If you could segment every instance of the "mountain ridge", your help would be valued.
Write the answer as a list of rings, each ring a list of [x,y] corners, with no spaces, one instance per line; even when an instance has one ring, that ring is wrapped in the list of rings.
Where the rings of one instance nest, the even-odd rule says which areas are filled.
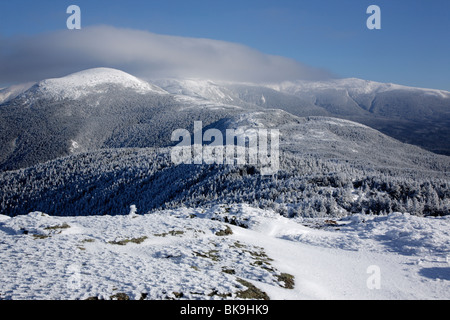
[[[193,80],[181,80],[173,79],[167,82],[161,81],[156,83],[171,93],[185,93],[191,96],[212,100],[221,103],[230,103],[239,105],[244,107],[255,106],[266,108],[282,109],[298,116],[324,116],[340,118],[349,120],[367,125],[405,143],[414,144],[438,154],[450,155],[450,92],[442,90],[416,88],[393,84],[388,84],[353,78],[322,81],[312,81],[282,82],[278,84],[259,84],[219,82],[202,82],[204,86],[198,89],[199,83],[192,84]]]
[[[92,86],[76,98],[55,98],[51,95],[34,95],[31,89],[5,104],[0,105],[0,182],[0,209],[10,215],[18,215],[37,210],[53,215],[86,215],[127,214],[131,201],[148,211],[183,206],[211,205],[217,202],[244,203],[271,209],[285,216],[342,216],[346,214],[365,212],[386,213],[407,210],[417,215],[445,215],[449,213],[448,174],[450,166],[450,157],[429,152],[417,146],[406,144],[364,124],[330,116],[325,107],[307,103],[307,99],[265,88],[239,84],[224,86],[208,81],[183,84],[169,82],[160,90],[136,91],[134,77],[131,86],[121,85],[129,78],[119,71],[119,81],[111,83],[88,81]],[[262,175],[259,165],[189,164],[177,164],[170,159],[170,149],[179,142],[172,140],[172,133],[179,128],[194,134],[195,121],[201,121],[203,130],[216,129],[223,134],[229,129],[256,130],[260,128],[279,130],[279,170],[270,176]],[[288,111],[304,112],[301,117]],[[110,70],[100,70],[100,73],[117,73]]]

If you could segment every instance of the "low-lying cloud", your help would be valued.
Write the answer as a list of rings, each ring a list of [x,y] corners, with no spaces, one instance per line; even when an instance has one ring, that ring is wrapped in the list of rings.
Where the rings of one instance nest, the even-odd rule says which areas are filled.
[[[292,59],[265,54],[244,45],[217,40],[161,35],[139,30],[117,28],[109,26],[96,26],[77,30],[66,30],[26,37],[2,38],[0,42],[0,84],[33,81],[62,76],[85,69],[97,67],[107,67],[119,69],[145,79],[168,77],[199,78],[248,82],[267,82],[289,80],[318,80],[331,77],[330,73],[324,70],[310,67]]]

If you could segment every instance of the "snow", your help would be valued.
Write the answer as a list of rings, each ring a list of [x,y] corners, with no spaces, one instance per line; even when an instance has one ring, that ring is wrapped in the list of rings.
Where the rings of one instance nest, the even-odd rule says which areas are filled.
[[[218,205],[208,208],[164,210],[149,214],[136,214],[144,210],[130,204],[130,216],[54,217],[38,212],[12,218],[0,215],[0,299],[86,299],[90,297],[113,299],[117,293],[124,293],[132,299],[165,299],[170,298],[193,299],[239,299],[239,292],[245,289],[239,278],[248,281],[274,299],[450,299],[450,285],[450,217],[419,217],[401,213],[382,216],[354,215],[335,221],[302,218],[288,219],[268,210],[253,208],[247,205]],[[293,289],[286,288],[285,283],[278,277],[282,274],[294,275],[295,284]]]
[[[210,80],[196,79],[159,79],[154,81],[157,85],[163,88],[168,92],[172,94],[186,96],[196,98],[206,99],[214,101],[233,101],[233,99],[230,95],[226,93],[226,89],[222,87],[218,84]]]
[[[65,99],[77,99],[90,92],[102,92],[103,89],[98,87],[105,84],[111,85],[111,84],[123,86],[134,90],[138,93],[144,94],[150,92],[162,94],[167,94],[167,92],[156,86],[145,81],[139,79],[129,74],[119,70],[108,68],[95,68],[78,72],[61,78],[49,79],[39,82],[38,87],[41,92],[52,98]]]
[[[346,91],[356,95],[371,94],[396,90],[420,91],[426,95],[433,95],[442,98],[450,99],[450,94],[448,91],[424,88],[411,87],[407,86],[390,83],[383,83],[355,78],[344,78],[342,79],[333,79],[322,81],[307,81],[303,80],[293,81],[285,81],[280,83],[266,84],[266,87],[282,92],[293,94],[306,93],[310,93],[319,90],[346,90]]]

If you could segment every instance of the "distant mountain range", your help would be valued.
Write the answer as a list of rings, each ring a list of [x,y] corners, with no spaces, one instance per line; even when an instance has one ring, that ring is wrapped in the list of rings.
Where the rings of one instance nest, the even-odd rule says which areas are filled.
[[[439,90],[415,88],[392,84],[380,83],[358,79],[341,79],[317,82],[309,81],[285,82],[274,84],[257,85],[253,84],[217,83],[211,81],[174,79],[155,81],[159,86],[171,93],[210,100],[220,103],[244,106],[258,106],[264,108],[274,108],[281,109],[298,116],[321,116],[336,117],[362,123],[380,131],[403,142],[420,146],[425,149],[436,153],[450,155],[450,92]]]

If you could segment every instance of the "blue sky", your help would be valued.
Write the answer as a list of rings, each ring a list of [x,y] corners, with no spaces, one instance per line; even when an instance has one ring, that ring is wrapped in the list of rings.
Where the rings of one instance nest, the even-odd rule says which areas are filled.
[[[0,38],[19,39],[23,36],[33,36],[65,29],[68,16],[65,9],[72,4],[80,6],[82,13],[82,28],[99,25],[104,25],[148,31],[157,34],[220,40],[246,45],[263,53],[291,58],[312,67],[323,68],[340,77],[354,77],[383,82],[390,82],[414,86],[450,90],[450,1],[446,0],[369,0],[291,0],[256,0],[227,1],[217,0],[157,0],[110,0],[32,1],[18,0],[12,1],[0,0]],[[366,9],[371,3],[381,7],[382,30],[368,30],[366,26]]]

